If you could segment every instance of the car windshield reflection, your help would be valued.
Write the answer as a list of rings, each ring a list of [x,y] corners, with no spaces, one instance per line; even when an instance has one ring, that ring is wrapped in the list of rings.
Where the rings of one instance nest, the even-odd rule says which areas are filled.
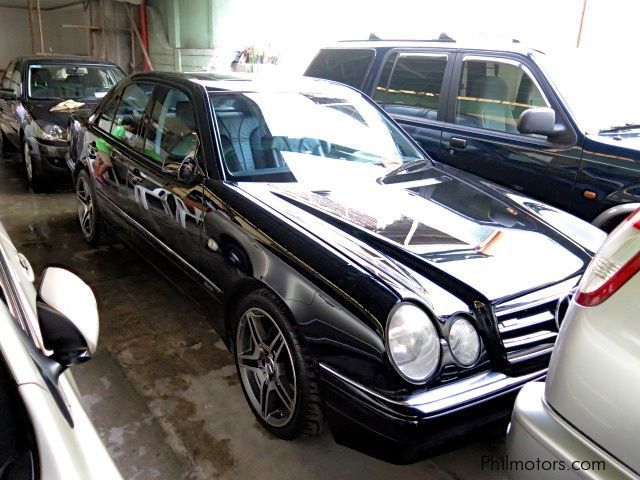
[[[425,157],[405,135],[372,105],[361,97],[337,98],[307,93],[270,93],[215,93],[210,96],[219,131],[226,169],[230,178],[246,181],[269,181],[329,184],[354,178],[376,179],[407,162]]]

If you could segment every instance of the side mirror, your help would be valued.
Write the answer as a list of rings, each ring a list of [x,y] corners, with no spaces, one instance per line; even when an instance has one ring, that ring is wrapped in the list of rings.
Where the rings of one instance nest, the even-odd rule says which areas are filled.
[[[202,171],[198,164],[197,156],[200,149],[200,141],[196,132],[192,132],[187,138],[193,138],[193,143],[189,152],[180,163],[176,171],[177,179],[188,185],[192,185],[198,182],[202,177]]]
[[[178,179],[182,182],[188,185],[192,185],[198,182],[202,177],[202,172],[199,166],[196,158],[192,156],[187,156],[181,163],[178,169],[177,174]]]
[[[43,273],[38,295],[37,309],[44,345],[46,349],[53,351],[52,358],[63,367],[89,360],[96,350],[99,332],[99,320],[96,300],[89,286],[78,277],[69,271],[58,267],[48,267]]]
[[[17,100],[18,97],[13,89],[0,89],[0,99],[2,99],[8,101],[13,101]]]
[[[555,119],[555,113],[553,109],[546,107],[534,107],[523,111],[518,120],[517,129],[520,133],[529,134],[537,134],[549,136],[554,134],[556,130]]]

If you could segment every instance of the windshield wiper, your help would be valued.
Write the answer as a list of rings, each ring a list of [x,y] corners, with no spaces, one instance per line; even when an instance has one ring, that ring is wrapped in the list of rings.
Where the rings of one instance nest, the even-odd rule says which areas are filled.
[[[606,129],[602,129],[598,132],[600,133],[612,133],[624,130],[636,129],[640,128],[640,124],[634,123],[625,123],[624,125],[614,126],[610,127]]]
[[[425,158],[421,158],[423,159],[418,159],[405,163],[397,168],[393,170],[378,180],[382,183],[385,183],[386,179],[396,176],[414,167],[425,165],[432,165],[432,160]]]

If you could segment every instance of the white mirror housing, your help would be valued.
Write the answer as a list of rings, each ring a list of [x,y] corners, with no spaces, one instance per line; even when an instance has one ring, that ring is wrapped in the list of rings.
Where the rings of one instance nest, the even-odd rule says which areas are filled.
[[[78,363],[89,359],[96,351],[99,333],[99,319],[96,299],[90,287],[76,275],[65,269],[57,267],[48,267],[43,273],[38,295],[39,297],[38,311],[45,347],[54,351],[53,357],[66,364]]]

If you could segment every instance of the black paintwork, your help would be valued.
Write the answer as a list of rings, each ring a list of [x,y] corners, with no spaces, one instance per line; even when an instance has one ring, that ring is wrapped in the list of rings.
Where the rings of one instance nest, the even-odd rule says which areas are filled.
[[[56,125],[66,130],[69,122],[70,112],[51,112],[51,108],[55,106],[65,99],[33,99],[28,96],[26,85],[29,66],[34,64],[43,65],[50,64],[107,66],[116,69],[125,75],[118,66],[110,62],[82,57],[70,56],[34,56],[16,57],[12,62],[20,73],[20,96],[15,100],[11,101],[0,98],[0,130],[5,136],[16,148],[21,149],[24,143],[28,144],[36,167],[39,172],[53,175],[66,173],[65,156],[68,150],[68,140],[48,141],[37,138],[36,133],[40,128],[36,122]],[[82,99],[83,108],[94,108],[97,103],[97,99]],[[0,83],[4,81],[4,76]]]
[[[73,121],[69,164],[75,175],[83,168],[92,173],[99,209],[121,237],[155,265],[181,272],[190,284],[185,290],[201,304],[227,342],[234,303],[250,290],[267,287],[289,307],[315,365],[328,365],[350,379],[394,399],[405,398],[446,382],[485,370],[510,371],[491,309],[496,304],[580,275],[593,255],[584,244],[600,240],[599,230],[535,201],[518,196],[448,166],[430,165],[409,174],[411,184],[367,182],[342,190],[315,192],[298,183],[231,182],[225,179],[217,132],[207,94],[216,90],[254,90],[260,86],[246,81],[216,81],[209,77],[184,74],[137,74],[116,86],[91,115],[77,115]],[[188,185],[115,137],[109,136],[96,126],[102,107],[134,81],[156,83],[156,97],[170,87],[186,93],[194,106],[204,179]],[[485,349],[478,363],[467,369],[454,365],[451,355],[444,351],[439,373],[425,385],[412,385],[403,380],[392,367],[386,354],[385,327],[390,310],[402,300],[416,303],[429,312],[441,332],[447,332],[451,316],[463,313],[476,322]],[[343,383],[336,393],[336,379],[320,371],[331,428],[343,425],[345,417],[358,421],[365,409]],[[494,414],[468,422],[469,412],[461,416],[463,426],[450,432],[416,428],[403,420],[420,412],[397,407],[398,425],[389,430],[406,429],[396,440],[403,443],[407,436],[419,435],[421,444],[431,444],[424,439],[444,438],[496,419]],[[96,140],[109,142],[112,167],[98,179],[94,165]],[[545,220],[545,211],[566,217],[564,226],[587,229],[582,239]],[[502,244],[489,254],[477,247],[485,238]],[[306,84],[321,91],[326,82],[309,79]],[[213,298],[221,302],[226,313],[221,317]],[[357,92],[344,88],[345,96],[360,96]],[[378,224],[376,214],[389,220]],[[420,225],[410,234],[412,221]]]
[[[543,52],[527,48],[519,43],[497,43],[486,48],[472,43],[421,41],[346,41],[328,49],[321,50],[309,68],[317,77],[319,69],[313,65],[322,65],[324,52],[339,49],[370,51],[375,52],[362,85],[353,85],[371,96],[380,81],[381,73],[386,60],[395,53],[417,53],[442,54],[448,57],[437,115],[430,119],[392,113],[393,118],[435,159],[545,202],[591,222],[599,215],[620,204],[635,204],[602,223],[598,222],[598,227],[610,229],[640,204],[640,146],[637,128],[617,133],[586,134],[572,116],[571,110],[553,84],[552,72],[544,72],[538,64]],[[456,98],[462,70],[462,61],[465,56],[513,60],[528,68],[556,113],[556,123],[565,130],[564,134],[552,139],[538,139],[466,126],[454,123]],[[466,140],[466,146],[458,147],[451,137]],[[583,195],[587,191],[596,193],[596,199]]]

